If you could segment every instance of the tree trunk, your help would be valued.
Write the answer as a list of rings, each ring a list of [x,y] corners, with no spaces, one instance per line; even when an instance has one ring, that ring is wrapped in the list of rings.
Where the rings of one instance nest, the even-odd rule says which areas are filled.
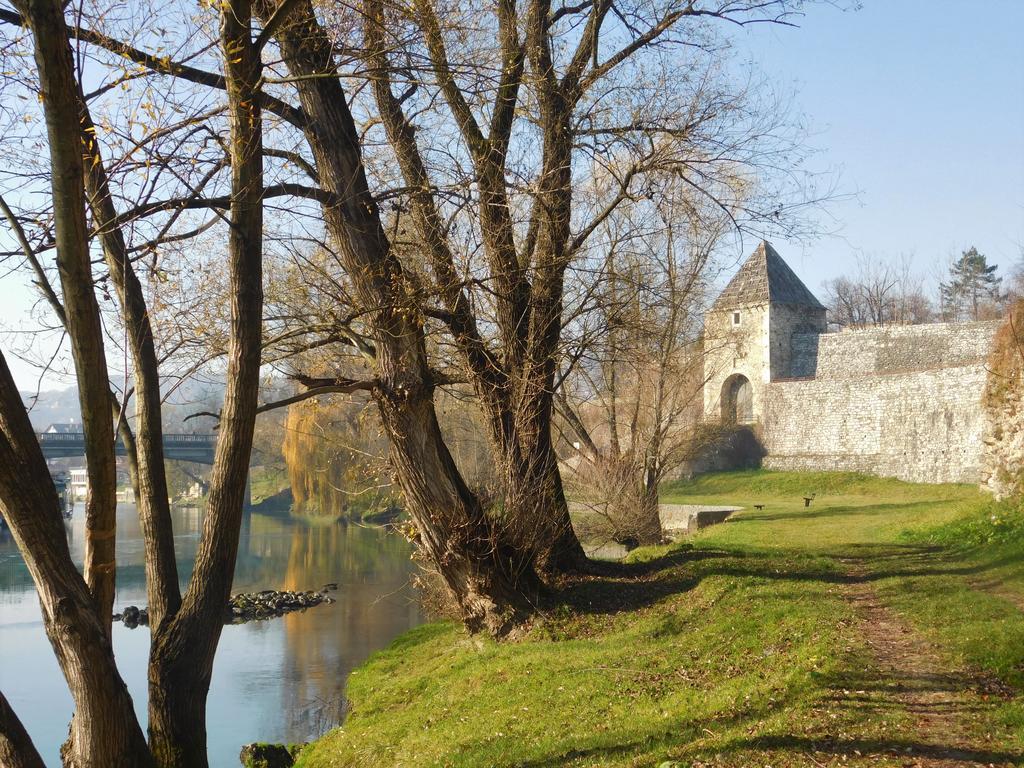
[[[505,471],[505,525],[522,550],[542,553],[542,561],[555,571],[580,569],[587,561],[571,526],[550,441],[550,420],[539,428],[542,438],[530,418],[518,419],[511,399],[525,391],[517,385],[530,375],[526,346],[530,314],[530,284],[516,249],[506,181],[505,159],[523,67],[523,52],[518,37],[514,3],[500,2],[497,10],[503,62],[501,81],[488,136],[483,135],[454,78],[438,17],[429,2],[414,3],[439,86],[455,117],[474,161],[474,173],[480,187],[479,227],[495,284],[495,313],[501,340],[500,356],[483,344],[432,195],[430,179],[418,147],[413,126],[406,118],[400,100],[393,95],[388,56],[391,43],[386,31],[387,19],[383,2],[368,0],[364,3],[364,27],[370,73],[381,118],[412,197],[413,218],[431,262],[438,291],[450,316],[446,321],[468,369],[488,425],[493,448]],[[522,405],[524,413],[545,411],[543,390],[540,403],[530,399],[536,394],[528,383]],[[527,425],[525,442],[518,427]]]
[[[481,509],[478,500],[464,483],[442,437],[429,392],[423,391],[397,402],[387,392],[379,392],[377,399],[385,425],[392,438],[391,457],[418,530],[418,544],[438,570],[461,608],[463,620],[470,631],[486,631],[495,636],[503,636],[532,611],[538,589],[529,557],[510,543],[502,530]]]
[[[107,630],[110,614],[101,616],[88,588],[71,559],[58,500],[46,463],[4,357],[0,354],[0,507],[37,588],[45,629],[76,706],[69,738],[61,753],[68,768],[132,768],[152,765],[143,735],[135,717],[132,700],[117,670]]]
[[[85,581],[81,580],[70,559],[56,496],[49,474],[5,362],[0,380],[6,449],[14,455],[0,458],[4,475],[0,481],[0,499],[39,592],[45,628],[76,705],[67,742],[61,750],[65,765],[75,768],[148,765],[151,761],[126,689],[114,663],[110,640],[115,572],[116,474],[113,430],[102,330],[93,287],[85,212],[84,175],[76,80],[61,5],[57,0],[24,0],[19,7],[32,31],[48,136],[58,269],[64,296],[64,305],[77,376],[85,435],[89,485],[86,512]]]
[[[357,132],[335,68],[331,43],[315,18],[308,0],[300,0],[276,36],[284,61],[295,81],[306,119],[305,132],[324,188],[337,199],[323,210],[328,231],[338,245],[341,264],[352,281],[357,302],[368,310],[366,321],[374,348],[363,353],[372,358],[378,384],[373,394],[391,443],[392,461],[421,538],[421,546],[451,588],[469,629],[504,634],[529,610],[533,580],[517,566],[513,548],[490,521],[460,475],[441,436],[432,399],[433,388],[422,328],[422,317],[381,224],[378,207],[369,192]],[[266,1],[259,9],[265,22],[272,15],[278,4]]]
[[[134,370],[137,435],[133,441],[122,427],[123,441],[128,452],[136,504],[144,541],[148,609],[151,627],[158,627],[165,617],[177,611],[181,599],[174,548],[173,533],[164,462],[160,381],[152,328],[143,291],[128,254],[122,230],[115,223],[117,215],[97,137],[97,133],[79,82],[76,89],[81,117],[80,122],[85,154],[87,158],[86,189],[111,279],[117,292],[122,309]]]
[[[27,732],[2,693],[0,691],[0,764],[6,768],[45,768],[41,757],[36,749]]]
[[[573,528],[555,453],[549,439],[535,446],[541,456],[506,474],[506,503],[512,515],[530,527],[533,532],[529,544],[535,554],[535,568],[545,578],[554,578],[561,574],[591,572],[591,565]],[[537,471],[530,471],[535,466]]]
[[[86,502],[85,579],[96,600],[101,621],[109,635],[113,607],[115,576],[116,475],[113,423],[110,414],[109,385],[98,305],[94,294],[85,211],[84,169],[72,53],[66,33],[61,3],[54,0],[19,0],[20,9],[33,33],[35,55],[46,120],[50,155],[57,261],[76,372],[85,438],[89,489]]]
[[[208,764],[206,722],[206,704],[212,670],[212,664],[209,672],[202,668],[200,659],[191,659],[186,640],[171,642],[165,632],[158,646],[155,642],[150,655],[149,672],[148,731],[150,748],[156,765],[160,768],[205,768]]]
[[[227,87],[231,133],[232,197],[228,237],[231,308],[231,332],[228,356],[227,383],[206,514],[192,577],[178,613],[153,632],[149,671],[149,734],[152,751],[160,767],[205,768],[208,764],[206,745],[206,704],[216,650],[223,625],[234,573],[257,407],[262,340],[263,288],[262,284],[263,176],[262,128],[259,102],[255,96],[261,72],[260,56],[251,36],[251,7],[248,0],[230,0],[221,5],[221,44]]]
[[[520,427],[521,441],[533,463],[542,468],[549,520],[542,518],[551,528],[552,536],[550,546],[540,551],[538,559],[548,573],[587,570],[587,559],[573,529],[565,500],[551,436],[556,359],[562,326],[564,275],[569,259],[568,246],[571,212],[571,168],[572,134],[569,117],[570,110],[555,88],[542,88],[541,106],[544,130],[544,148],[537,204],[540,208],[537,244],[537,276],[534,281],[529,339],[529,364],[523,376],[521,405],[516,420]],[[533,33],[532,56],[535,69],[543,82],[551,68],[550,57],[537,50],[536,37]]]
[[[645,470],[640,486],[638,495],[639,507],[637,519],[638,523],[637,537],[641,545],[652,545],[661,543],[663,539],[663,532],[660,517],[659,493],[657,483],[653,478],[653,472]]]

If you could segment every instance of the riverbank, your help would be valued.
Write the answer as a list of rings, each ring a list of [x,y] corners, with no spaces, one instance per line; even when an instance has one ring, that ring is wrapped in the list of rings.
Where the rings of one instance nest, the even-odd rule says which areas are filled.
[[[674,545],[634,551],[620,576],[567,583],[561,603],[519,641],[497,644],[446,622],[426,625],[407,633],[352,673],[347,692],[353,709],[346,723],[303,751],[298,764],[307,768],[331,766],[797,766],[852,765],[892,766],[1015,765],[1024,759],[1024,536],[1019,509],[994,504],[969,487],[915,485],[848,474],[744,473],[711,476],[666,490],[665,503],[733,504],[746,508],[727,522]]]
[[[338,583],[329,595],[338,602],[292,612],[274,620],[227,624],[222,631],[205,716],[210,765],[216,768],[237,765],[240,748],[255,741],[306,742],[320,735],[345,715],[348,672],[422,620],[416,591],[408,584],[416,568],[410,561],[411,547],[405,539],[380,528],[349,524],[309,525],[286,514],[246,511],[243,518],[233,589],[237,593],[287,593]],[[41,752],[47,768],[60,768],[60,745],[66,740],[74,706],[43,627],[35,585],[11,537],[0,531],[0,686]],[[147,604],[144,558],[138,511],[131,505],[118,506],[116,609]],[[145,713],[148,691],[149,630],[129,628],[117,621],[111,634],[119,669],[140,712]],[[176,537],[177,569],[184,579],[191,572],[203,522],[202,509],[175,507],[171,511]],[[85,555],[84,512],[80,504],[65,528],[72,557],[80,567]]]

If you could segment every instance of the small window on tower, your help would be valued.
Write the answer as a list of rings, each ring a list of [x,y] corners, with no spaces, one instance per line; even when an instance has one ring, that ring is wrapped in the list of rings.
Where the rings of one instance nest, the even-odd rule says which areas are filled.
[[[736,326],[740,325],[741,320],[741,316],[740,312],[734,312],[732,316],[732,325]]]

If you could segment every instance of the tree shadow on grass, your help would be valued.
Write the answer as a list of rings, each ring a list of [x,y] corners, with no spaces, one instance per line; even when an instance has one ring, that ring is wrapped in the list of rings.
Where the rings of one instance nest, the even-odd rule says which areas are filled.
[[[588,765],[597,760],[603,761],[612,758],[626,758],[644,747],[650,748],[657,743],[647,739],[638,739],[621,744],[611,745],[600,745],[571,749],[549,757],[525,761],[519,761],[509,764],[518,768],[557,768],[571,764]],[[668,737],[664,736],[657,741],[663,742],[667,741]]]
[[[599,573],[566,580],[543,599],[543,608],[566,605],[581,613],[606,614],[648,607],[672,595],[690,591],[707,577],[755,578],[781,582],[816,582],[839,585],[870,583],[893,578],[921,578],[954,576],[977,577],[989,571],[1024,562],[1024,550],[964,563],[958,553],[934,545],[896,544],[850,545],[842,550],[822,553],[813,559],[798,551],[789,557],[777,550],[761,552],[719,549],[689,549],[675,550],[643,563],[603,563]],[[805,567],[809,561],[823,563],[822,567]]]
[[[664,756],[671,751],[677,751],[709,733],[709,727],[715,731],[723,731],[735,728],[747,728],[766,717],[770,713],[766,707],[748,707],[708,716],[701,714],[675,722],[672,726],[653,727],[645,735],[636,735],[619,743],[601,743],[579,744],[549,756],[508,764],[517,768],[559,768],[568,764],[581,765],[601,764],[616,758],[622,759],[660,753]],[[594,736],[594,741],[608,740],[610,735]],[[785,696],[777,705],[789,704],[789,699]],[[635,760],[629,764],[637,764]]]
[[[777,552],[770,556],[752,556],[705,570],[702,575],[753,577],[784,581],[817,581],[833,584],[860,584],[895,578],[958,576],[975,576],[1024,561],[1024,550],[964,563],[957,554],[935,546],[913,545],[856,545],[847,550],[821,553],[821,557],[833,562],[850,563],[858,566],[850,571],[828,568],[777,567],[779,561],[786,559]],[[871,551],[858,551],[863,547]]]
[[[807,765],[884,758],[930,761],[940,764],[1024,765],[1024,754],[973,743],[943,731],[941,724],[963,718],[969,722],[983,715],[991,698],[1012,699],[1018,692],[997,680],[980,674],[924,670],[877,670],[853,668],[814,677],[821,707],[844,714],[840,721],[860,722],[869,712],[876,720],[893,721],[909,716],[910,722],[896,731],[880,735],[829,731],[829,720],[820,721],[821,734],[750,734],[713,749],[716,754],[731,753],[738,766],[754,752],[783,752],[792,765],[806,755]],[[1015,553],[965,565],[957,552],[931,545],[889,544],[885,545],[856,545],[813,557],[794,551],[792,559],[777,551],[675,550],[643,564],[622,565],[611,578],[582,580],[567,585],[557,597],[582,613],[612,613],[652,605],[670,596],[691,590],[709,576],[755,577],[783,581],[818,581],[834,584],[868,582],[894,577],[970,576],[1024,560],[1024,553]],[[518,764],[535,768],[549,768],[569,764],[585,765],[665,751],[676,753],[694,739],[685,726],[666,733],[654,728],[649,734],[608,745],[608,734],[555,755]],[[940,725],[923,731],[917,726],[926,721]]]
[[[986,709],[986,701],[993,697],[1009,700],[1015,697],[1014,689],[996,680],[975,672],[880,671],[872,670],[850,670],[828,675],[814,675],[816,682],[828,692],[824,700],[834,707],[859,712],[870,710],[881,712],[911,711],[919,715],[940,717],[949,712],[972,714]]]
[[[689,591],[699,584],[700,576],[695,570],[683,570],[683,566],[724,558],[742,559],[743,554],[711,549],[685,549],[671,551],[659,557],[641,563],[603,563],[599,573],[566,580],[544,600],[545,607],[567,605],[582,613],[607,614],[646,607],[657,603],[667,597]]]
[[[851,697],[851,691],[859,696],[884,695],[891,698],[904,694],[913,693],[917,694],[954,691],[963,692],[992,693],[992,688],[976,676],[962,673],[929,673],[925,672],[909,673],[887,673],[884,677],[867,670],[856,670],[827,675],[815,675],[816,679],[832,692],[832,699],[850,701],[857,697]]]
[[[656,579],[605,578],[577,581],[565,586],[548,599],[549,607],[556,605],[567,605],[579,612],[591,614],[610,614],[639,609],[653,605],[668,597],[692,590],[700,581],[695,575],[687,575]]]
[[[814,674],[813,679],[823,694],[818,704],[831,713],[843,713],[833,728],[847,730],[841,723],[864,721],[866,714],[885,723],[909,717],[910,721],[897,731],[880,736],[850,734],[836,735],[825,730],[819,734],[782,734],[758,735],[732,740],[717,752],[743,754],[748,751],[784,752],[787,761],[799,754],[807,755],[810,762],[820,765],[836,758],[843,761],[887,757],[906,759],[935,761],[942,765],[1024,765],[1024,753],[987,747],[983,744],[965,742],[962,733],[958,740],[953,723],[978,717],[989,708],[986,697],[1013,698],[1014,691],[996,681],[967,672],[899,671],[849,668],[828,674]],[[828,720],[819,719],[819,727],[829,729]]]
[[[766,502],[764,511],[746,510],[741,514],[730,518],[729,524],[756,523],[786,520],[811,520],[832,517],[875,515],[886,515],[918,509],[928,509],[937,504],[952,503],[957,499],[937,499],[929,500],[858,505],[821,505],[789,511],[772,511],[770,500]]]
[[[829,557],[841,562],[857,566],[850,578],[855,582],[867,582],[896,577],[900,578],[938,576],[975,576],[991,570],[1024,562],[1024,547],[1017,551],[1005,552],[996,557],[987,556],[982,552],[973,561],[965,562],[963,553],[947,548],[934,545],[854,545],[842,551],[830,553]]]
[[[719,751],[723,753],[757,750],[785,752],[791,760],[794,753],[801,753],[819,758],[815,762],[820,765],[820,758],[836,757],[844,761],[874,756],[889,756],[903,758],[920,758],[941,761],[945,764],[962,763],[966,765],[1019,766],[1024,758],[1023,753],[988,749],[981,747],[960,747],[918,739],[893,738],[889,739],[823,738],[789,735],[767,736],[735,740]]]
[[[697,548],[687,543],[648,560],[633,562],[611,561],[601,561],[602,575],[629,578],[655,576],[678,566],[709,559],[745,557],[745,552],[714,548]]]

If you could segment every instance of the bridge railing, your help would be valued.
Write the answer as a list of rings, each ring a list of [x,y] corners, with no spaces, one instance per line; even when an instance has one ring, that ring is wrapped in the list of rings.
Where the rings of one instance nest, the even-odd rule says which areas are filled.
[[[214,434],[165,434],[164,439],[165,443],[195,443],[205,445],[215,444],[218,437]]]
[[[67,442],[71,443],[82,442],[84,439],[84,433],[37,433],[37,439],[41,442]]]
[[[171,444],[208,446],[216,444],[217,436],[213,434],[164,434],[164,445]],[[73,433],[37,433],[37,438],[41,444],[46,443],[80,444],[84,443],[84,433],[80,432]],[[122,442],[118,437],[118,443]]]

